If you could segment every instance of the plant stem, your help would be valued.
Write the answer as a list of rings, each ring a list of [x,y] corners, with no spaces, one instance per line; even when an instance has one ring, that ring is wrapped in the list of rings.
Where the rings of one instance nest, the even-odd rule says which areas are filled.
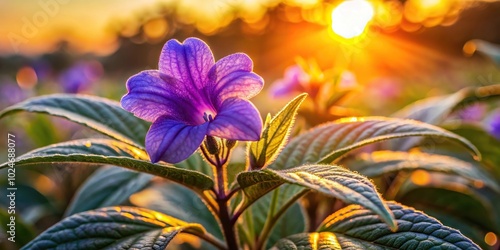
[[[228,204],[229,200],[226,191],[226,169],[223,161],[221,161],[218,155],[215,155],[217,166],[216,164],[214,173],[216,176],[217,187],[216,200],[219,208],[218,212],[218,216],[220,221],[227,244],[228,249],[234,250],[238,250],[238,245],[233,223],[231,221],[231,216],[228,210]]]
[[[254,249],[258,250],[263,249],[263,248],[267,242],[269,234],[271,233],[271,230],[281,216],[286,212],[288,208],[294,204],[297,200],[311,190],[305,189],[291,198],[273,215],[270,212],[269,214],[261,234],[260,233],[259,239],[258,239]],[[275,195],[277,192],[273,195],[272,199],[275,200]],[[273,206],[272,203],[271,206]],[[273,210],[275,209],[274,207]]]

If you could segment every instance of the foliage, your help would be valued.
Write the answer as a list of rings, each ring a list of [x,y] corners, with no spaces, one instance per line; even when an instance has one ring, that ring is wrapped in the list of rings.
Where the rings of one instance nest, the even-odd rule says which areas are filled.
[[[482,239],[489,233],[500,235],[500,215],[498,211],[500,190],[497,148],[493,149],[484,144],[499,142],[480,128],[463,126],[446,128],[448,118],[472,102],[488,101],[500,94],[499,85],[465,89],[451,95],[417,102],[389,117],[366,116],[329,119],[343,116],[329,112],[349,91],[344,90],[313,100],[321,108],[308,113],[299,110],[307,95],[303,93],[292,100],[273,116],[268,115],[263,126],[257,109],[247,99],[258,93],[262,87],[262,79],[252,72],[252,61],[245,54],[234,54],[215,62],[208,46],[198,39],[187,39],[184,45],[174,41],[168,42],[161,55],[159,70],[144,71],[129,79],[127,86],[129,93],[121,100],[126,112],[117,102],[97,97],[81,95],[52,95],[33,98],[7,108],[0,113],[0,118],[9,117],[21,111],[57,116],[93,129],[99,136],[62,142],[35,149],[17,157],[15,166],[21,168],[38,168],[62,164],[78,169],[100,166],[80,188],[65,211],[64,218],[34,238],[30,225],[18,224],[27,232],[20,240],[24,249],[162,249],[175,243],[181,249],[325,249],[487,249],[492,247]],[[302,130],[294,129],[293,125],[300,117],[307,119],[312,113],[315,119],[304,123],[314,125],[321,121],[329,121]],[[0,169],[10,168],[11,163],[0,164]],[[317,89],[308,96],[319,98]],[[324,88],[320,82],[315,82],[315,88]],[[0,213],[2,221],[7,220],[6,215]],[[237,141],[249,140],[246,145]],[[319,217],[312,220],[311,213]]]

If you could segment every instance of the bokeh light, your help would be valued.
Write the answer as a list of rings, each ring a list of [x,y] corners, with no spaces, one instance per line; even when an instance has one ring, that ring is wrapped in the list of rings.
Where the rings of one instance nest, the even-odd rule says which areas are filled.
[[[492,232],[488,232],[485,236],[484,239],[486,243],[487,244],[491,246],[497,245],[496,244],[498,240],[496,234]]]
[[[356,37],[361,35],[366,30],[367,26],[372,19],[374,15],[374,10],[373,5],[369,2],[365,0],[351,0],[340,3],[333,11],[331,15],[332,21],[331,26],[333,31],[340,36],[348,39]]]
[[[17,74],[16,75],[16,79],[19,86],[23,89],[30,89],[34,87],[37,83],[38,79],[37,75],[35,71],[32,67],[25,66],[18,70]]]

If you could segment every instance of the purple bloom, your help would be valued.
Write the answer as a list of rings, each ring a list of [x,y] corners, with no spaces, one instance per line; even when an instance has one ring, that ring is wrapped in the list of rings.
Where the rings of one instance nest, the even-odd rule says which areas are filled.
[[[500,140],[500,111],[498,111],[491,116],[489,123],[488,129],[491,135]]]
[[[487,108],[484,104],[480,103],[475,103],[464,108],[458,112],[458,116],[462,121],[467,122],[478,122],[482,120],[487,110]]]
[[[227,56],[215,63],[211,50],[203,41],[195,38],[188,38],[182,44],[175,40],[170,40],[164,45],[160,57],[158,70],[148,70],[132,76],[127,82],[128,93],[121,99],[122,106],[139,118],[153,122],[146,136],[146,149],[152,162],[157,162],[161,160],[171,163],[179,162],[189,157],[200,145],[207,135],[233,140],[259,140],[262,128],[262,122],[259,112],[252,103],[247,100],[257,94],[263,88],[263,79],[252,71],[253,63],[247,55],[239,53]]]
[[[296,92],[306,92],[306,86],[310,80],[309,76],[303,69],[303,68],[298,65],[294,65],[289,67],[285,71],[284,78],[280,79],[273,83],[272,88],[271,86],[270,92],[273,97],[282,97],[290,94]]]
[[[102,69],[100,63],[96,62],[79,62],[68,69],[61,73],[59,80],[65,93],[79,93],[89,89],[91,85],[99,79],[102,73]]]

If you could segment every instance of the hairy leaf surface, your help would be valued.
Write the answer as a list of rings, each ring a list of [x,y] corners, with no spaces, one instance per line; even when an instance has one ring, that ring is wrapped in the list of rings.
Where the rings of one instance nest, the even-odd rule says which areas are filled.
[[[459,136],[438,127],[415,121],[390,118],[376,117],[361,117],[357,118],[344,118],[312,129],[294,138],[284,149],[270,168],[277,169],[285,169],[309,163],[329,163],[341,157],[352,150],[368,144],[380,141],[397,138],[413,136],[420,136],[443,137],[457,142],[463,145],[470,150],[474,154],[479,155],[475,146],[465,139]]]
[[[267,123],[260,140],[249,144],[249,161],[251,169],[261,169],[272,162],[284,146],[291,130],[299,107],[303,101],[307,96],[307,94],[301,94],[288,103],[280,112]]]
[[[320,232],[318,233],[305,233],[293,235],[280,240],[277,243],[271,250],[287,250],[292,249],[315,250],[341,250],[342,248],[335,234],[328,232]]]
[[[204,233],[203,227],[198,224],[187,223],[161,213],[146,209],[130,207],[109,207],[85,212],[73,215],[61,221],[44,232],[23,248],[32,250],[61,249],[87,250],[88,249],[164,249],[176,235],[183,231],[187,232]]]
[[[280,171],[269,169],[241,173],[238,177],[238,181],[244,192],[248,203],[257,199],[266,193],[284,183],[294,184],[314,190],[339,199],[349,204],[359,204],[373,211],[377,214],[392,228],[396,228],[392,215],[384,204],[380,196],[371,182],[364,177],[339,166],[319,165],[306,165],[299,167]]]
[[[155,164],[151,163],[145,151],[136,147],[117,141],[109,139],[91,139],[87,140],[83,139],[62,143],[52,145],[34,150],[19,157],[16,162],[16,166],[30,165],[35,164],[72,163],[86,163],[91,164],[114,165],[162,177],[179,183],[195,189],[208,190],[214,185],[213,181],[210,177],[198,172],[162,164]],[[8,162],[0,165],[0,169],[7,167]]]
[[[130,196],[146,187],[150,182],[154,175],[132,171],[122,168],[111,166],[104,167],[94,172],[79,189],[65,212],[66,216],[81,212],[109,206],[113,206],[122,205]]]
[[[322,224],[319,231],[324,232],[331,232],[336,235],[342,249],[458,249],[471,250],[480,249],[476,244],[456,230],[443,225],[437,220],[411,208],[392,202],[387,203],[394,215],[398,224],[398,231],[392,232],[373,212],[358,205],[351,205],[336,212],[327,218]]]
[[[54,116],[61,117],[88,127],[113,138],[131,145],[135,145],[140,147],[144,147],[145,136],[149,127],[149,123],[138,118],[123,109],[118,102],[99,97],[83,95],[58,94],[43,96],[31,98],[7,108],[0,113],[0,118],[22,111],[37,113],[44,113]]]

